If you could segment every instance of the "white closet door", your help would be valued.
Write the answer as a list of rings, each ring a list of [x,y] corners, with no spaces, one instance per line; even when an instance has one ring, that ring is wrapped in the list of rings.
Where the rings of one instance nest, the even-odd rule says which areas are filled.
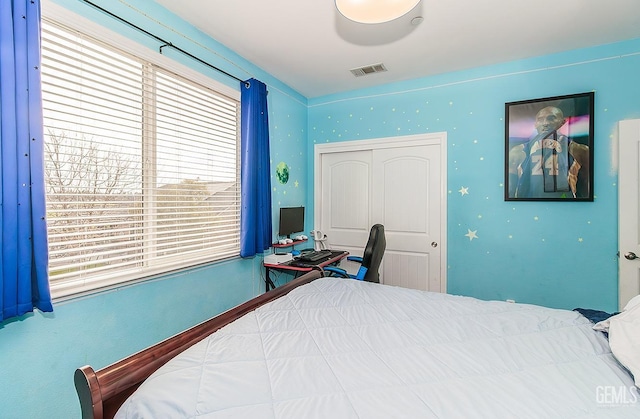
[[[361,255],[363,248],[366,243],[371,225],[371,196],[372,150],[322,154],[321,197],[322,207],[319,228],[328,238],[330,248],[346,250],[355,255]]]
[[[382,283],[437,292],[446,292],[446,236],[446,202],[445,198],[446,158],[446,134],[442,133],[436,135],[403,137],[380,140],[366,140],[330,145],[316,145],[315,227],[327,235],[329,244],[333,248],[346,250],[355,255],[361,255],[372,225],[377,223],[384,224],[387,246],[380,271]]]
[[[441,184],[440,145],[403,147],[373,151],[373,222],[384,224],[387,244],[384,260],[383,278],[385,284],[394,285],[423,290],[441,292],[440,270],[441,228],[440,188]]]

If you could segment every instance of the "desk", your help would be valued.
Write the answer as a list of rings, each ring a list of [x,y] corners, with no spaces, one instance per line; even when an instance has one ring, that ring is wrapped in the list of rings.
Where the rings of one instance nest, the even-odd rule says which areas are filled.
[[[276,289],[275,285],[270,277],[270,270],[277,270],[292,273],[296,275],[300,273],[305,273],[311,271],[315,267],[323,267],[338,263],[350,254],[346,251],[336,250],[332,252],[331,256],[316,262],[309,262],[309,267],[290,266],[288,262],[278,264],[268,263],[263,263],[265,270],[265,279],[266,289],[267,293],[271,289]]]

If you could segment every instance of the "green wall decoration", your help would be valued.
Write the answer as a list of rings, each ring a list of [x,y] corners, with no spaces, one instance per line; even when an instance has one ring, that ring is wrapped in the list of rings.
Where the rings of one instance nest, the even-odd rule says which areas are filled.
[[[276,167],[276,175],[277,179],[281,184],[285,184],[288,182],[289,178],[289,168],[287,164],[283,162],[280,162]]]

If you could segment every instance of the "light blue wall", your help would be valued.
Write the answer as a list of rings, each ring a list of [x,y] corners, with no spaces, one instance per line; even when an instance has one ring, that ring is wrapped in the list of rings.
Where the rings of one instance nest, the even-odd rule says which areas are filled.
[[[309,100],[310,178],[312,174],[312,144],[445,131],[448,137],[448,292],[473,296],[484,299],[512,300],[568,309],[583,307],[612,311],[617,309],[617,209],[616,124],[618,120],[640,117],[640,39],[622,43],[443,75],[313,99]],[[504,109],[507,102],[578,93],[595,91],[595,202],[504,202]],[[479,238],[471,240],[464,234],[474,230]],[[468,196],[457,192],[468,187]],[[307,198],[314,196],[310,186]]]
[[[306,164],[307,146],[307,106],[305,101],[304,105],[288,97],[281,95],[273,97],[270,89],[269,98],[271,162],[272,173],[271,178],[272,191],[274,242],[277,237],[280,207],[306,206],[306,189],[310,179]],[[283,163],[287,166],[289,175],[287,183],[282,183],[276,175],[276,168]],[[311,230],[312,223],[309,217],[305,217],[306,231]]]
[[[54,312],[50,314],[34,313],[0,324],[0,419],[72,418],[81,417],[73,382],[75,368],[87,364],[99,368],[161,340],[264,292],[261,257],[245,260],[239,258],[105,293],[61,303],[54,303]],[[284,186],[274,181],[273,196],[274,208],[279,205],[305,205],[307,174],[302,157],[306,152],[307,99],[280,81],[208,37],[152,2],[143,0],[125,2],[106,0],[92,0],[101,6],[166,39],[195,55],[242,79],[254,77],[266,83],[269,90],[268,100],[273,162],[285,161],[291,168],[291,181]],[[158,46],[156,42],[77,0],[56,0],[58,4],[100,23],[156,50]],[[237,87],[239,83],[206,67],[179,53],[164,49],[167,55],[229,86]],[[278,212],[274,209],[274,221]]]
[[[260,293],[264,289],[258,274],[259,265],[253,260],[234,260],[227,262],[145,283],[123,288],[78,300],[54,305],[54,312],[50,314],[34,313],[0,324],[0,418],[75,418],[81,416],[73,382],[73,374],[76,368],[86,364],[99,368],[146,347],[234,306]]]

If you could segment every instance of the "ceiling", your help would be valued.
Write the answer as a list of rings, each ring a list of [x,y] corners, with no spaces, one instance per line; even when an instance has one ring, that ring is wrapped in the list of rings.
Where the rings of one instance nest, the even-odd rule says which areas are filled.
[[[427,76],[636,38],[640,38],[640,0],[422,0],[408,15],[388,23],[372,25],[351,22],[336,11],[333,0],[155,0],[160,4],[248,60],[309,98]],[[383,63],[388,71],[355,77],[349,69]],[[250,69],[238,67],[237,76],[243,78],[250,73]],[[425,19],[418,25],[412,25],[411,20],[418,15]]]

